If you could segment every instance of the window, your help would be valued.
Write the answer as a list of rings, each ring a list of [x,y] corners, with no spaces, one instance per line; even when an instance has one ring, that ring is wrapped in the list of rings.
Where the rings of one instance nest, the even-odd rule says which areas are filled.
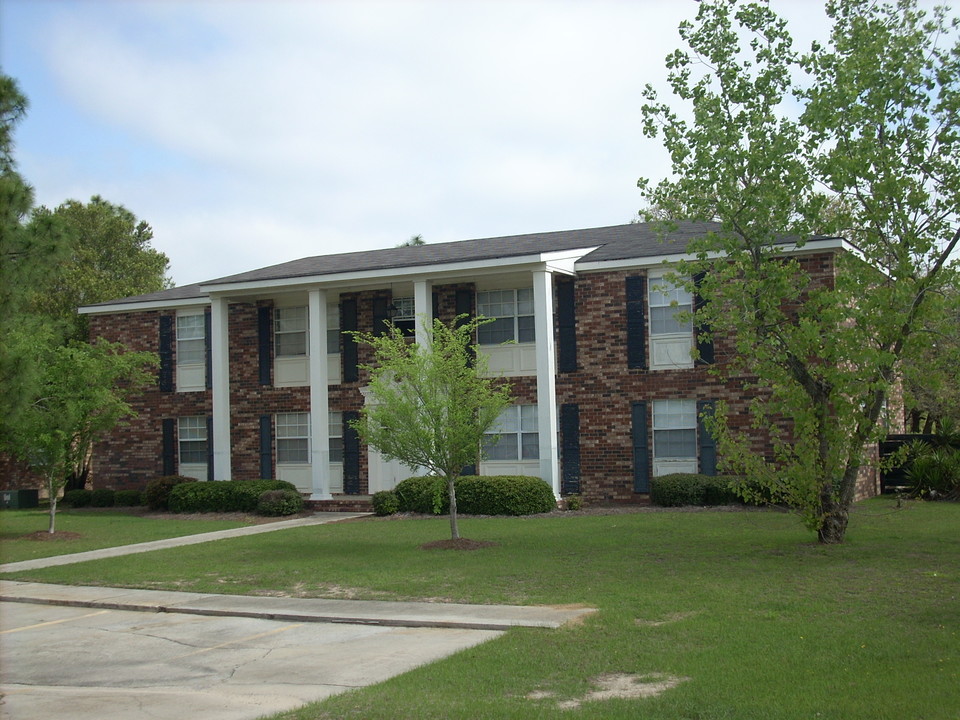
[[[650,311],[650,369],[672,369],[693,367],[692,351],[694,339],[692,318],[678,320],[678,314],[692,311],[693,300],[692,294],[683,287],[675,285],[664,277],[650,277],[649,282],[648,299]]]
[[[412,336],[415,332],[415,303],[413,297],[397,297],[392,299],[392,304],[396,311],[391,320],[392,324],[403,332],[406,336]]]
[[[326,350],[327,354],[337,354],[341,351],[339,349],[340,333],[340,322],[339,307],[336,303],[327,304],[327,346]]]
[[[178,365],[201,364],[205,363],[205,329],[204,314],[178,315],[176,319],[176,359]]]
[[[503,411],[492,429],[485,437],[483,444],[484,454],[488,460],[539,460],[539,442],[537,412],[537,405],[516,405]],[[499,433],[499,439],[493,439]]]
[[[342,413],[335,411],[329,411],[329,454],[331,463],[343,463],[343,426]]]
[[[308,464],[310,460],[310,434],[309,413],[278,413],[276,417],[276,430],[277,464]]]
[[[692,333],[692,318],[680,323],[676,318],[677,313],[692,311],[692,294],[681,286],[677,286],[663,278],[651,278],[649,285],[649,295],[651,335],[687,334]]]
[[[478,330],[478,340],[481,345],[498,345],[506,342],[531,343],[535,341],[533,291],[531,287],[513,290],[482,291],[477,293],[477,314],[487,318],[493,318],[493,321],[480,326]]]
[[[277,357],[294,356],[305,356],[307,352],[307,307],[275,308],[275,353]]]
[[[697,455],[697,417],[696,402],[692,400],[659,400],[653,402],[653,434],[655,459],[695,459]]]
[[[190,464],[206,464],[208,459],[207,421],[205,417],[185,417],[178,420],[179,461],[181,465]]]

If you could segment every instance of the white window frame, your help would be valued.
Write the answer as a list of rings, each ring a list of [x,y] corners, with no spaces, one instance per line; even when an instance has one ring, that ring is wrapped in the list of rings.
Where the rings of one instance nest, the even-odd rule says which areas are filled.
[[[699,447],[698,442],[698,424],[696,399],[668,399],[652,401],[652,424],[653,455],[655,475],[668,474],[672,472],[697,472]],[[678,433],[683,433],[687,442],[692,444],[692,454],[677,454],[666,447],[668,443],[674,444]]]
[[[478,344],[485,346],[500,345],[506,342],[515,342],[519,344],[532,344],[536,342],[534,323],[535,308],[532,286],[523,288],[484,290],[477,291],[477,315],[494,320],[478,327]],[[490,337],[494,333],[498,333],[498,337]]]
[[[206,334],[205,317],[203,311],[189,310],[181,310],[175,316],[176,366],[176,388],[178,392],[192,392],[206,390]]]
[[[483,443],[485,462],[519,462],[539,460],[539,438],[537,404],[517,405],[506,408],[500,415],[492,428],[485,435]],[[498,440],[492,439],[499,434]]]
[[[209,444],[207,421],[206,416],[190,416],[178,418],[178,462],[181,467],[186,465],[206,467],[208,462]],[[191,448],[191,454],[202,453],[201,460],[191,459],[184,459],[184,444],[191,445],[198,445],[202,444],[201,448]]]
[[[328,442],[330,461],[331,464],[342,464],[343,460],[343,413],[339,411],[330,411],[328,416],[329,438]]]
[[[311,455],[310,412],[289,412],[287,413],[277,413],[274,418],[277,465],[309,465]],[[298,450],[296,459],[289,459],[290,448],[288,442],[291,446],[293,442],[303,443],[302,453]]]
[[[328,355],[339,355],[340,351],[340,315],[338,303],[328,303],[326,308],[327,316],[327,346],[326,350]]]
[[[308,331],[309,323],[308,306],[292,306],[288,307],[274,307],[274,350],[276,358],[291,358],[308,357],[309,341]],[[301,334],[303,338],[303,352],[281,352],[281,335],[290,337]]]
[[[650,342],[650,369],[675,369],[692,368],[694,364],[692,354],[694,337],[692,317],[683,323],[676,321],[673,316],[683,312],[693,313],[694,296],[681,285],[676,285],[662,275],[651,275],[648,279],[648,323]],[[657,327],[663,314],[670,314],[673,326],[666,330]],[[673,313],[668,313],[672,307]]]

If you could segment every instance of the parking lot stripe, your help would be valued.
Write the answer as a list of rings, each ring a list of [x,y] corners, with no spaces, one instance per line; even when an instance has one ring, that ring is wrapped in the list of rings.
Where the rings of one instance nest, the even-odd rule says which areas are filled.
[[[90,613],[80,616],[35,624],[19,628],[15,628],[3,631],[0,631],[0,635],[2,635],[50,626],[65,623],[96,616],[111,612],[110,610],[101,610],[96,612]]]
[[[248,641],[254,640],[271,635],[280,633],[295,628],[300,627],[303,623],[297,623],[272,630],[219,644],[208,648],[204,648],[170,659],[173,661],[216,650],[224,647]]]

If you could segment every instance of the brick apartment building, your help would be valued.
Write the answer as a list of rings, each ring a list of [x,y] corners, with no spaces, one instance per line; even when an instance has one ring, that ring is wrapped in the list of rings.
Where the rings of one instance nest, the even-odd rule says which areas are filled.
[[[138,416],[95,447],[93,477],[97,487],[141,487],[155,476],[177,474],[212,480],[274,477],[289,480],[315,501],[342,501],[390,488],[413,472],[363,446],[348,424],[364,404],[369,351],[341,330],[374,331],[389,321],[415,335],[425,317],[449,321],[462,312],[495,319],[481,328],[477,339],[493,370],[511,381],[515,403],[500,419],[500,439],[479,465],[481,474],[534,474],[550,484],[557,496],[578,492],[594,503],[644,499],[652,476],[673,472],[716,473],[717,449],[699,417],[721,396],[748,422],[741,380],[724,381],[709,373],[708,363],[722,363],[730,348],[699,342],[700,360],[693,362],[691,350],[699,343],[695,326],[675,319],[676,311],[693,307],[695,297],[663,279],[671,264],[683,257],[688,240],[715,228],[711,224],[683,223],[663,242],[648,225],[640,224],[465,241],[306,258],[211,281],[81,308],[90,318],[91,336],[121,342],[131,349],[157,352],[162,360],[157,385],[134,401]],[[832,282],[836,254],[850,249],[841,238],[816,238],[799,250],[786,244],[783,252],[798,256],[816,282]],[[875,493],[876,477],[865,477],[861,494]],[[761,452],[767,439],[758,433],[755,444]]]

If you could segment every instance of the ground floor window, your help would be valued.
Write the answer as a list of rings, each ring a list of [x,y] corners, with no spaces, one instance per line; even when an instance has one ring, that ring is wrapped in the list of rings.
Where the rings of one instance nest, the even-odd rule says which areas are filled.
[[[696,402],[692,400],[655,400],[653,404],[653,426],[654,460],[697,460],[697,415]]]
[[[537,409],[537,405],[516,405],[504,410],[493,427],[485,437],[483,447],[486,459],[491,461],[504,460],[539,460],[539,443]]]
[[[343,424],[342,413],[337,411],[331,411],[329,414],[329,454],[331,463],[343,463]]]
[[[181,465],[194,464],[207,464],[208,453],[207,419],[202,417],[186,417],[178,419],[178,431],[179,461]]]
[[[309,413],[280,413],[276,415],[276,430],[277,464],[307,464],[310,460],[310,432]]]

